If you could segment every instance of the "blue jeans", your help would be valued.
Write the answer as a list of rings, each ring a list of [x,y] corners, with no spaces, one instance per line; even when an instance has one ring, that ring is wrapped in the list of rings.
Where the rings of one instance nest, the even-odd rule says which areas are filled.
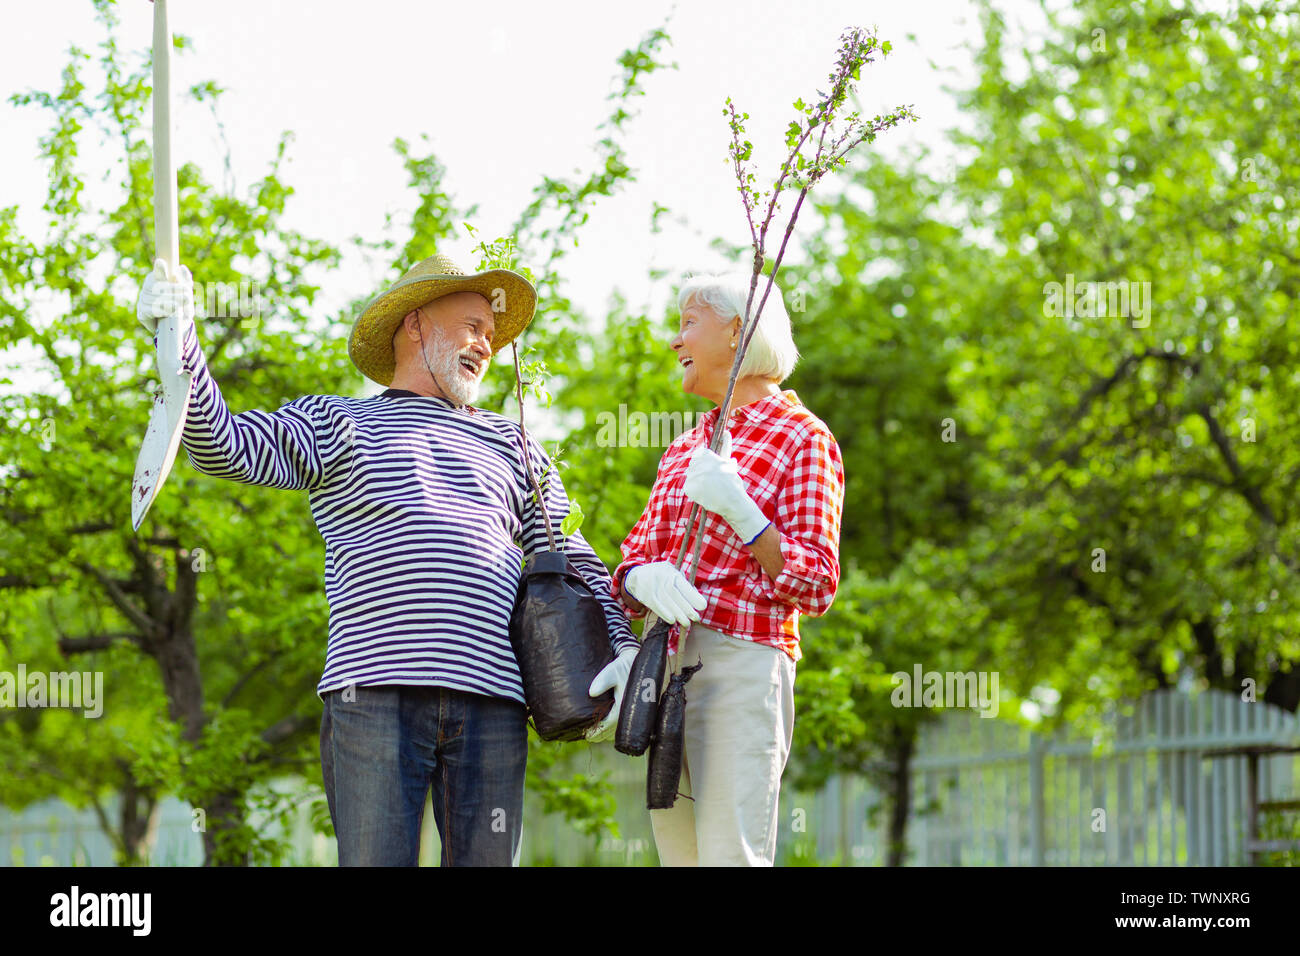
[[[324,786],[338,842],[339,866],[417,866],[425,800],[432,785],[432,806],[442,845],[441,866],[506,866],[519,865],[527,739],[525,707],[517,702],[440,687],[386,685],[352,687],[325,693],[320,739]]]

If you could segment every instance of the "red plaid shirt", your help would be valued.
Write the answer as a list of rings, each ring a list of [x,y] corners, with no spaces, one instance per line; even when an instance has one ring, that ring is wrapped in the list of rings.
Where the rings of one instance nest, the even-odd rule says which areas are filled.
[[[803,406],[794,391],[786,390],[731,411],[732,454],[747,492],[778,530],[785,567],[773,580],[729,525],[719,516],[703,510],[706,534],[694,583],[708,603],[699,623],[730,636],[779,647],[796,661],[800,659],[798,620],[800,613],[821,616],[833,602],[840,574],[838,554],[844,491],[843,465],[839,447],[826,425]],[[619,589],[624,574],[634,566],[661,560],[676,561],[692,504],[682,491],[692,451],[710,443],[719,411],[716,407],[701,417],[696,427],[678,437],[664,453],[645,511],[622,545],[623,560],[613,574],[613,591],[629,618],[644,617],[627,606]],[[673,626],[669,647],[675,651],[678,627]],[[681,570],[689,572],[692,550],[688,551]]]

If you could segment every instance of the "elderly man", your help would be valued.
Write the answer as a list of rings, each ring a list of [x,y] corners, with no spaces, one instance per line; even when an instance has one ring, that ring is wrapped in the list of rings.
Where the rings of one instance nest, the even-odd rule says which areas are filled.
[[[523,687],[507,630],[525,555],[548,548],[542,515],[529,489],[519,424],[472,405],[492,358],[532,321],[536,292],[524,277],[502,268],[470,276],[442,255],[418,263],[366,306],[353,325],[348,354],[363,374],[389,388],[374,398],[306,395],[273,412],[230,413],[204,362],[194,327],[192,280],[169,283],[160,267],[145,281],[137,311],[147,329],[179,310],[183,321],[183,362],[194,383],[183,439],[191,465],[204,474],[250,484],[307,491],[314,520],[326,544],[324,578],[330,613],[325,669],[317,690],[324,704],[320,740],[324,784],[338,840],[340,865],[416,865],[422,816],[430,786],[444,865],[518,865],[528,736]],[[613,597],[608,571],[579,533],[566,537],[566,554],[603,604],[616,659],[591,684],[594,697],[613,687],[620,698],[637,644]],[[544,492],[556,536],[569,505],[561,481],[552,474]],[[540,445],[527,440],[536,475],[550,464]],[[608,737],[617,718],[618,705],[589,738]]]

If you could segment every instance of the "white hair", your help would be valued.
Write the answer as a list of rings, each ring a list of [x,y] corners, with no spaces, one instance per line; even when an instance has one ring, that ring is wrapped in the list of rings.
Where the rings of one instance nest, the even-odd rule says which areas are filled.
[[[790,321],[780,288],[774,284],[752,336],[738,375],[759,377],[782,383],[793,371],[799,356],[793,340]],[[728,323],[737,317],[743,318],[752,274],[730,273],[689,276],[684,279],[678,294],[678,311],[684,310],[692,298],[713,310],[722,322]],[[767,279],[761,275],[755,291],[752,309],[757,310]]]

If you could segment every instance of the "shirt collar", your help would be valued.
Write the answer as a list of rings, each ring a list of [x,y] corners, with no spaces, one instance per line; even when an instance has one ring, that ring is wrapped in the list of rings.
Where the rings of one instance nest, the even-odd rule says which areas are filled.
[[[389,388],[376,397],[391,398],[412,397],[428,399],[452,410],[462,411],[468,414],[473,414],[478,410],[471,406],[458,406],[446,399],[436,396],[423,396],[413,391],[395,388]]]
[[[786,389],[765,397],[759,400],[740,407],[731,409],[730,420],[751,423],[768,419],[780,408],[802,404],[794,390]],[[720,408],[716,407],[707,413],[711,421],[715,421]]]

